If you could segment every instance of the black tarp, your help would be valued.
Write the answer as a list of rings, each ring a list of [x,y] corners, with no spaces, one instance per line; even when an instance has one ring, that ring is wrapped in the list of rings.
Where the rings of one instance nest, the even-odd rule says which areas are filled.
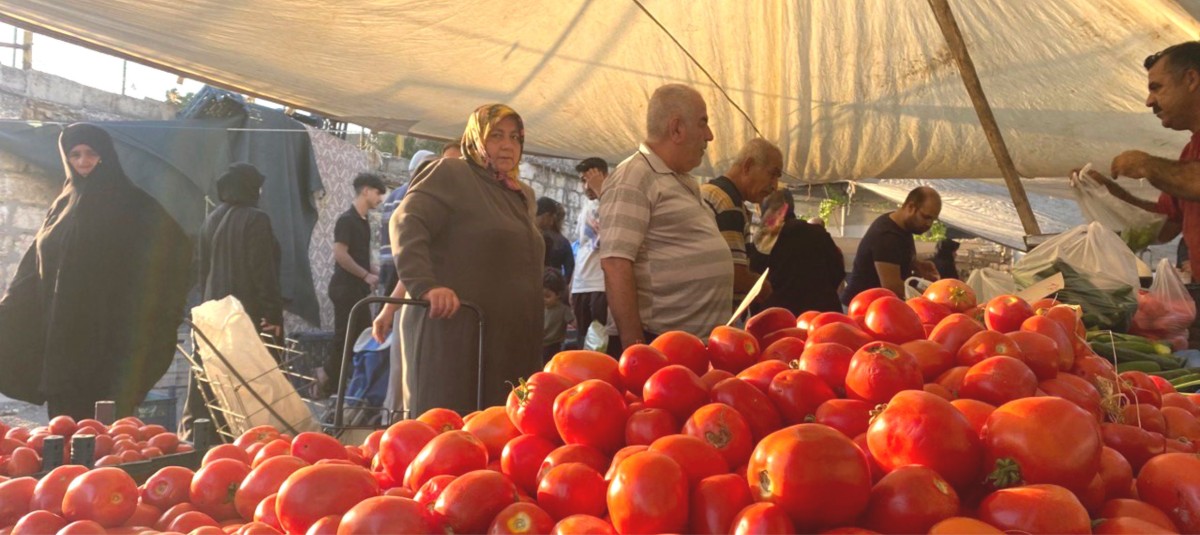
[[[208,210],[217,203],[216,181],[233,161],[252,162],[266,177],[259,207],[269,214],[281,251],[281,289],[289,311],[318,326],[320,315],[308,254],[311,235],[318,215],[313,196],[323,189],[307,129],[278,109],[247,103],[238,95],[207,87],[197,94],[179,119],[166,121],[95,121],[112,135],[119,157],[130,180],[156,198],[193,238],[198,234]],[[16,155],[47,171],[57,187],[65,177],[56,142],[64,124],[0,122],[0,150]]]

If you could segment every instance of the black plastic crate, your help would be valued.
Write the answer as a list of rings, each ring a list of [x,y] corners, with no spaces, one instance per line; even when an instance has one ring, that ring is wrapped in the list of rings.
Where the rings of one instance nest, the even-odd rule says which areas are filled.
[[[160,425],[170,431],[175,431],[177,423],[177,403],[178,399],[174,394],[160,391],[150,391],[146,398],[136,409],[136,416],[148,425],[153,424]]]

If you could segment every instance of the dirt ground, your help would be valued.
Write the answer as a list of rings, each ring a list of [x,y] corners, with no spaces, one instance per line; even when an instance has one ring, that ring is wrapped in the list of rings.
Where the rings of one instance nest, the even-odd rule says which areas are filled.
[[[11,399],[0,395],[0,421],[9,426],[18,426],[30,428],[46,425],[49,420],[44,405],[35,405]]]

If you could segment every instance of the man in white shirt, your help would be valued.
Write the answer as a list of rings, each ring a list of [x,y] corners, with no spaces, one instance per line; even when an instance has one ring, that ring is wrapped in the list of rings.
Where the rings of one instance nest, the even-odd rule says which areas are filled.
[[[608,308],[604,283],[604,274],[600,264],[599,249],[599,199],[603,183],[608,175],[608,164],[602,158],[592,157],[580,162],[575,168],[580,175],[581,184],[588,199],[583,206],[578,225],[578,244],[575,254],[575,263],[571,286],[571,304],[581,338],[585,334],[594,320],[604,325],[608,322]]]

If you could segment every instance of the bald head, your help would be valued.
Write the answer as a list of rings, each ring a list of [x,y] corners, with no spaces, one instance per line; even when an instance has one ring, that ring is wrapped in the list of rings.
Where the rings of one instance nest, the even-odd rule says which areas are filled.
[[[921,186],[910,191],[900,209],[895,212],[894,218],[900,226],[915,234],[922,234],[928,231],[939,216],[942,205],[940,194],[932,188],[925,186]]]
[[[762,138],[754,138],[745,144],[738,153],[737,159],[726,175],[737,187],[745,200],[756,204],[762,201],[776,189],[782,173],[782,152],[776,145]]]
[[[692,120],[706,111],[703,98],[697,91],[688,86],[680,84],[668,84],[660,87],[653,93],[649,102],[647,112],[647,141],[652,142],[662,141],[670,136],[671,124],[673,120],[687,121]]]

